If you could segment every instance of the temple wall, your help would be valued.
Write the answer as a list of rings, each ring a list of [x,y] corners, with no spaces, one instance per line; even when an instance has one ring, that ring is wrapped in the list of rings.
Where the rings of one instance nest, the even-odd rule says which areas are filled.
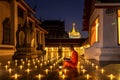
[[[114,13],[115,12],[111,13],[111,12],[106,13],[106,9],[95,9],[93,13],[90,18],[90,22],[89,26],[91,26],[96,18],[98,17],[99,19],[98,37],[98,42],[96,42],[92,45],[91,46],[91,47],[85,49],[85,54],[84,54],[86,59],[95,59],[99,61],[119,61],[120,59],[120,46],[118,46],[117,41],[118,43],[117,38],[118,40],[117,35],[118,37],[117,30],[117,16],[116,12]],[[90,37],[90,34],[89,35]]]
[[[117,36],[118,36],[117,31],[118,33],[117,28],[117,16],[116,11],[113,13],[106,13],[106,8],[104,11],[103,20],[104,24],[103,25],[103,35],[104,33],[103,38],[103,42],[104,40],[103,45],[105,47],[118,47],[117,42],[118,44],[117,39],[118,39]]]
[[[2,44],[3,34],[3,26],[2,22],[4,21],[6,17],[11,18],[10,16],[11,14],[10,10],[10,6],[9,2],[4,1],[0,1],[0,44]]]

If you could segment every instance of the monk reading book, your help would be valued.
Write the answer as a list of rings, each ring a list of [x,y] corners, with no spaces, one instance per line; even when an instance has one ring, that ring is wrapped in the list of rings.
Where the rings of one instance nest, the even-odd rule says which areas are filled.
[[[70,49],[72,53],[71,58],[64,58],[63,67],[66,68],[64,67],[76,68],[77,67],[78,59],[78,54],[74,49],[73,45],[70,45]]]

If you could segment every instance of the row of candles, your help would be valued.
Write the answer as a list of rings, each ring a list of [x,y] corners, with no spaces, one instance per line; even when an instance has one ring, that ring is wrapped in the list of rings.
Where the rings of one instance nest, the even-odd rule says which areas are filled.
[[[104,73],[106,70],[102,68],[99,67],[101,66],[96,65],[90,61],[88,60],[84,60],[84,64],[91,65],[91,67],[97,69],[95,70],[99,70],[101,74],[105,74]],[[78,63],[78,67],[77,65],[78,69],[80,66],[81,71],[83,74],[87,73],[87,71],[82,64],[81,66],[79,61]],[[114,76],[111,72],[111,74],[108,74],[107,76],[110,80],[114,80],[112,79],[116,78],[115,75]],[[90,74],[86,74],[85,76],[87,80],[89,80],[92,76]]]
[[[40,62],[40,60],[37,57],[36,59],[32,59],[32,60],[30,60],[26,58],[24,61],[22,58],[21,60],[16,60],[12,62],[12,61],[8,61],[7,64],[4,66],[5,68],[9,72],[10,75],[12,73],[13,69],[12,68],[10,68],[10,66],[14,66],[14,65],[12,65],[13,63],[14,62],[15,66],[18,66],[19,69],[21,70],[23,70],[23,67],[25,67],[27,64],[28,68],[24,71],[27,72],[28,75],[33,70],[29,68],[31,65],[34,65],[36,70],[38,68],[38,65],[35,64],[39,64],[42,67],[44,65],[44,66],[50,63],[53,63],[54,62],[54,64],[53,65],[50,65],[50,67],[49,66],[50,70],[49,69],[46,69],[44,70],[47,75],[49,70],[49,71],[53,69],[53,67],[55,67],[62,60],[62,58],[58,60],[58,58],[53,58],[51,60],[48,60],[43,62]],[[19,77],[22,75],[16,73],[14,75],[11,76],[13,78],[17,79]],[[43,75],[41,74],[36,75],[36,77],[40,78],[40,77],[43,77]],[[19,66],[17,65],[19,61],[22,63]],[[0,67],[2,67],[2,63],[0,63]],[[55,61],[55,62],[54,61]],[[32,62],[32,63],[31,63]],[[33,67],[32,67],[33,68]]]
[[[41,63],[39,59],[38,58],[30,60],[26,58],[26,60],[20,59],[22,60],[20,60],[22,64],[20,65],[19,66],[20,70],[22,70],[25,65],[26,62],[28,67],[25,71],[25,73],[26,71],[28,75],[29,73],[33,70],[29,68],[31,64],[32,61],[34,63],[32,64],[36,66],[35,67],[36,70],[38,67],[38,65],[35,65],[36,63],[40,63],[41,68],[42,67],[44,63],[45,65],[50,62],[51,62],[55,61],[54,63],[52,64],[54,65],[50,65],[49,68],[50,69],[46,69],[44,70],[47,75],[48,73],[48,72],[52,70],[54,66],[55,67],[60,61],[61,63],[62,58],[59,59],[55,58],[54,58],[49,61],[50,60]],[[102,68],[101,70],[99,66],[95,65],[96,64],[89,62],[91,61],[85,60],[86,63],[91,65],[91,67],[96,69],[97,71],[99,69],[102,75],[103,73],[104,75],[105,70]],[[59,66],[60,70],[59,71],[59,76],[63,78],[64,80],[66,77],[65,73],[68,71],[67,69],[61,70],[62,68],[62,66]],[[14,70],[10,68],[10,65],[13,63],[10,61],[9,60],[5,66],[4,65],[5,69],[9,72],[10,75],[11,73],[11,72]],[[80,68],[82,73],[84,74],[88,71],[84,68],[84,66],[79,63],[81,62],[78,62],[78,70]],[[11,76],[11,77],[16,79],[22,75],[20,74],[15,73],[15,74]],[[41,78],[45,76],[43,74],[39,74],[34,77],[41,79]],[[111,74],[107,76],[111,79],[109,80],[112,80],[116,77],[112,74]],[[92,76],[90,74],[86,74],[85,76],[87,80],[91,78]],[[15,60],[14,63],[16,66],[18,62],[18,60]],[[2,63],[0,63],[0,66],[2,66]],[[64,70],[64,75],[63,73]],[[56,60],[57,60],[56,62],[55,60]]]

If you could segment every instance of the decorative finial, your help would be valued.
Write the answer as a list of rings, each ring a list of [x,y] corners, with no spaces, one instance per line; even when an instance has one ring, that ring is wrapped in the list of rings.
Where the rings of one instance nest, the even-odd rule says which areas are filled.
[[[73,26],[74,28],[75,24],[73,21]]]

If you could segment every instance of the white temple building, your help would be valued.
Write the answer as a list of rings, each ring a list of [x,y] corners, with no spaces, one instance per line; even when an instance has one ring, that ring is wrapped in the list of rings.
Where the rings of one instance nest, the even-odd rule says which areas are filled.
[[[83,21],[83,30],[85,30],[89,32],[89,36],[87,41],[86,41],[90,46],[86,48],[85,49],[84,55],[85,59],[94,59],[100,61],[120,61],[120,0],[119,2],[115,0],[98,0],[100,1],[92,0],[85,0],[84,10]]]
[[[72,29],[70,33],[69,31],[69,38],[80,38],[81,37],[80,32],[78,32],[75,28],[75,23],[72,24]]]

